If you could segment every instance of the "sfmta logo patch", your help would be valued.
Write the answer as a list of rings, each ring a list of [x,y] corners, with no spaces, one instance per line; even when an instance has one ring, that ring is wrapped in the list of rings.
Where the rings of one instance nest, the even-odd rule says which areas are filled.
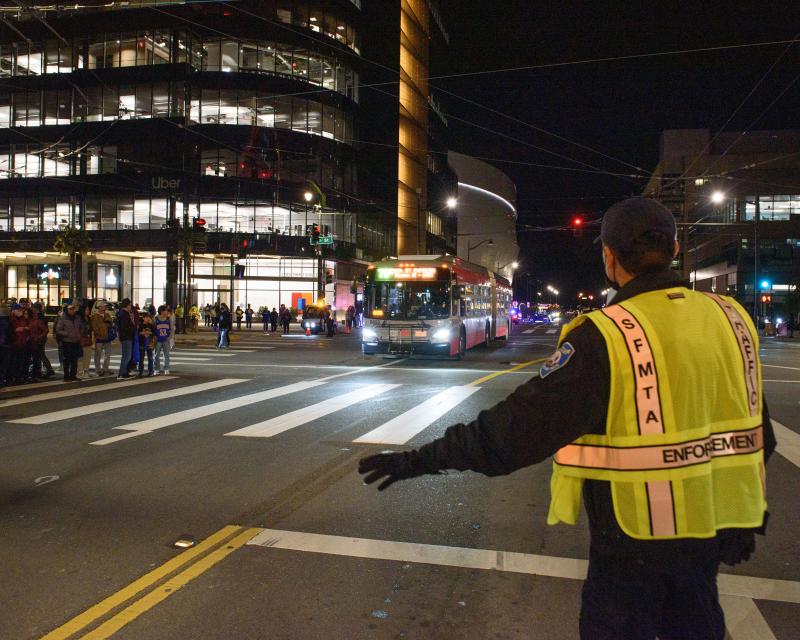
[[[575,352],[574,348],[569,342],[565,342],[554,352],[542,366],[539,372],[540,378],[544,378],[553,372],[565,366],[569,361]]]

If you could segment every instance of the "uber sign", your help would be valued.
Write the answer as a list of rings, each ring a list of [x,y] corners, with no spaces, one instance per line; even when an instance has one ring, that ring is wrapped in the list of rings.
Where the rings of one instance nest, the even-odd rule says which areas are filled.
[[[154,190],[163,190],[176,191],[180,189],[181,179],[168,179],[160,176],[158,177],[153,177],[151,181],[151,185]]]

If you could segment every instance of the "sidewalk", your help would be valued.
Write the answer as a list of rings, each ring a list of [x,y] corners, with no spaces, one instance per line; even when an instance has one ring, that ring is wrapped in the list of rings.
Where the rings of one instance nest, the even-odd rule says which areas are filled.
[[[216,344],[218,333],[209,327],[201,326],[196,333],[191,332],[184,334],[176,334],[175,338],[176,344]],[[254,322],[251,329],[246,329],[243,322],[241,331],[234,328],[231,332],[232,335],[244,340],[251,338],[267,340],[280,339],[282,334],[281,329],[274,333],[264,333],[262,329],[262,325]],[[289,335],[294,336],[302,336],[304,333],[299,323],[291,323],[290,328]],[[344,327],[339,326],[337,335],[345,337]],[[232,345],[235,345],[237,339],[233,338]]]

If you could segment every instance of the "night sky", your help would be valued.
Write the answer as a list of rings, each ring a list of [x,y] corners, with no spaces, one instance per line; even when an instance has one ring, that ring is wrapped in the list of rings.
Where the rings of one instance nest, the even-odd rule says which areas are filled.
[[[452,148],[473,155],[491,159],[517,183],[522,267],[519,275],[553,284],[562,290],[562,302],[573,301],[578,290],[599,292],[603,287],[599,249],[591,244],[598,231],[590,228],[577,238],[570,232],[527,232],[523,226],[566,225],[577,212],[596,220],[613,201],[640,193],[646,180],[591,173],[527,166],[533,163],[612,173],[639,174],[652,171],[657,163],[660,131],[672,128],[720,128],[783,52],[783,57],[725,129],[738,132],[748,127],[779,93],[796,81],[781,99],[765,113],[752,129],[800,128],[800,47],[799,43],[667,56],[432,80],[432,91],[451,118]],[[694,3],[560,2],[439,0],[451,40],[449,49],[434,48],[434,76],[637,54],[792,39],[799,37],[800,13],[796,2]],[[601,152],[593,153],[440,92],[437,87]],[[462,119],[516,139],[510,140],[455,120]]]

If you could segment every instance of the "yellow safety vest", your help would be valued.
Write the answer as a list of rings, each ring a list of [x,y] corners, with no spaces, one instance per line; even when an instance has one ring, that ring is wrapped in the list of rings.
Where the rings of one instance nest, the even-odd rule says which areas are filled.
[[[610,481],[615,517],[624,533],[638,539],[712,538],[719,529],[761,527],[766,508],[762,421],[762,391],[757,332],[746,312],[731,298],[677,287],[650,292],[577,318],[562,330],[560,343],[582,322],[592,321],[604,337],[610,361],[610,393],[605,435],[586,435],[559,450],[554,457],[548,524],[576,523],[579,512],[584,479]]]

